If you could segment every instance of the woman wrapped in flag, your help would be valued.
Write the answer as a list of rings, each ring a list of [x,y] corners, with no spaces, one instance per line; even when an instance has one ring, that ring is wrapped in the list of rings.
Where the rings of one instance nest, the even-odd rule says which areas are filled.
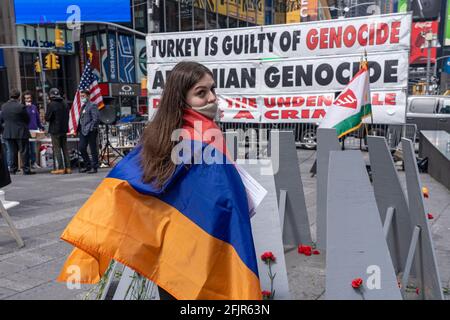
[[[261,299],[256,257],[252,235],[246,192],[238,171],[227,155],[224,140],[219,128],[213,121],[217,114],[218,106],[213,75],[205,66],[194,62],[181,62],[175,66],[168,77],[157,112],[144,131],[140,145],[126,156],[106,177],[64,230],[61,238],[75,246],[64,265],[58,280],[67,282],[74,270],[80,270],[80,283],[97,283],[104,274],[112,259],[124,264],[157,284],[161,293],[165,292],[177,299]]]

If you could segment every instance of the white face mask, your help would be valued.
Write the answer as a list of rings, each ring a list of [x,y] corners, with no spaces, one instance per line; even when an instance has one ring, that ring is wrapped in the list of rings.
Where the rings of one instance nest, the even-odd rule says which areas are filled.
[[[81,98],[81,102],[82,104],[86,104],[87,100],[87,98]]]
[[[32,103],[28,101],[24,103],[27,105],[25,106],[31,106],[32,104]]]
[[[199,113],[212,120],[217,120],[218,114],[218,105],[217,100],[216,102],[210,103],[202,107],[197,107],[192,109]]]

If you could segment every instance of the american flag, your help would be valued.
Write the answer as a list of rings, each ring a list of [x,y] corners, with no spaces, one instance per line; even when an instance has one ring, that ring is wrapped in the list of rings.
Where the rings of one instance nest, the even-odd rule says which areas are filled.
[[[81,104],[80,94],[80,90],[89,90],[90,94],[89,100],[93,103],[97,105],[99,109],[102,109],[104,106],[103,100],[100,89],[98,85],[97,78],[94,74],[92,70],[90,65],[90,61],[88,60],[81,77],[80,83],[77,91],[70,111],[69,124],[69,133],[76,134],[80,116]]]

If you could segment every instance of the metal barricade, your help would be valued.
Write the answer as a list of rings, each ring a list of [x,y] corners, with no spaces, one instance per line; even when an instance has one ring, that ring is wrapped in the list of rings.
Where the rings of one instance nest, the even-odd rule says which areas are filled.
[[[237,131],[240,142],[248,145],[252,139],[263,140],[269,140],[270,131],[274,129],[281,130],[293,131],[295,137],[296,145],[304,148],[311,149],[316,148],[317,138],[317,131],[318,125],[314,123],[265,123],[261,124],[255,123],[234,123],[222,122],[218,124],[224,132],[231,131]],[[396,149],[402,138],[403,137],[416,141],[417,129],[415,124],[369,124],[362,126],[358,129],[343,138],[346,149],[367,149],[367,135],[384,136],[391,150]]]
[[[99,125],[99,140],[101,145],[105,145],[107,140],[106,136],[108,130],[109,142],[112,146],[116,148],[128,147],[132,148],[138,144],[143,131],[146,125],[146,122],[132,122],[128,123],[120,123],[113,125],[109,125],[107,130],[107,125]]]

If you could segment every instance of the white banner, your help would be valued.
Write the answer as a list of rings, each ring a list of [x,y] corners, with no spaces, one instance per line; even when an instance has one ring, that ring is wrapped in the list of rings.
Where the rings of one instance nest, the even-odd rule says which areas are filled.
[[[285,59],[281,61],[266,61],[260,62],[244,61],[240,62],[230,61],[223,63],[204,63],[213,72],[218,94],[254,94],[263,92],[268,94],[275,93],[290,93],[338,91],[344,88],[349,82],[353,75],[359,71],[360,54],[334,57],[323,57],[312,59]],[[407,87],[408,58],[409,54],[406,50],[401,52],[369,54],[368,58],[369,62],[371,86],[372,90],[392,88]],[[161,94],[166,77],[175,64],[150,64],[149,69],[149,94]]]
[[[402,13],[398,14],[360,17],[354,18],[279,25],[262,26],[246,28],[209,30],[170,33],[150,34],[146,36],[148,63],[166,63],[190,60],[205,62],[211,61],[250,60],[272,58],[286,58],[309,57],[346,54],[350,53],[362,53],[365,49],[369,52],[381,52],[401,50],[409,50],[410,46],[411,15]]]
[[[314,123],[319,124],[326,113],[327,108],[331,106],[335,97],[335,93],[312,93],[308,94],[298,94],[282,95],[278,94],[268,95],[219,95],[219,107],[221,111],[221,122],[268,123]],[[387,123],[398,124],[405,123],[406,97],[406,92],[403,90],[393,90],[371,91],[371,97],[373,117],[374,123]],[[160,95],[151,97],[149,110],[151,117],[156,112],[157,106],[160,100]],[[369,116],[364,122],[370,123],[371,120]]]

